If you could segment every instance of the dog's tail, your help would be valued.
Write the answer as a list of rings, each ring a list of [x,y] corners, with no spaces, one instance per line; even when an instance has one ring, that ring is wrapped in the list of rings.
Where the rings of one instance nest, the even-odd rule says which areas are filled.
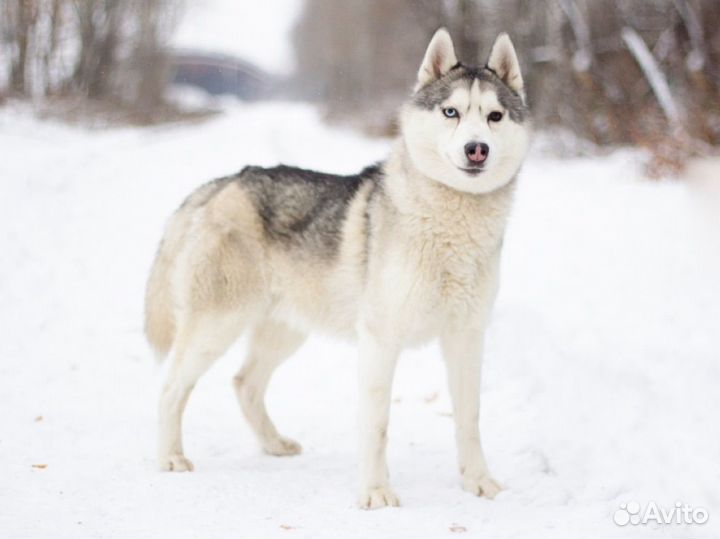
[[[171,285],[171,277],[172,263],[169,255],[166,251],[165,240],[159,246],[151,271],[146,288],[145,303],[145,322],[144,327],[146,336],[159,362],[165,358],[172,347],[176,331],[176,324]]]
[[[157,251],[147,284],[145,299],[145,332],[147,339],[159,361],[165,358],[173,346],[177,331],[177,316],[173,285],[173,275],[193,221],[194,211],[205,203],[227,183],[216,180],[202,186],[192,193],[170,217],[166,224],[163,238]]]

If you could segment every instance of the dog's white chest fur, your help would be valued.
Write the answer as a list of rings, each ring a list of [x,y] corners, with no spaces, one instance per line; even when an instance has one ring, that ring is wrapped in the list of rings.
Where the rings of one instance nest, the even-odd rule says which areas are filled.
[[[512,188],[483,196],[452,192],[441,186],[428,184],[422,198],[408,199],[405,193],[396,213],[384,222],[374,247],[383,254],[369,261],[371,278],[367,284],[365,313],[370,323],[379,327],[387,327],[410,342],[422,342],[436,337],[444,327],[460,322],[466,325],[482,327],[497,289],[497,271],[505,219]],[[415,183],[414,193],[422,192]],[[392,320],[384,314],[393,313]]]

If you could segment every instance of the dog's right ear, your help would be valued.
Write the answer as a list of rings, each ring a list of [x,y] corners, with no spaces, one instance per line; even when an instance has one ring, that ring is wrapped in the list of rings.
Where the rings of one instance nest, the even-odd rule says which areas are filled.
[[[445,28],[440,28],[435,33],[428,46],[421,66],[418,72],[418,78],[415,90],[416,90],[441,77],[445,74],[454,66],[458,63],[451,38],[448,32]]]

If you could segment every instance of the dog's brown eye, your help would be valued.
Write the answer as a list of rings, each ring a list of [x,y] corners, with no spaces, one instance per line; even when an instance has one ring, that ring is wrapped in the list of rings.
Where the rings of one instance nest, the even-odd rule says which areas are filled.
[[[497,111],[492,111],[488,116],[488,120],[492,122],[498,122],[503,118],[503,114],[501,112]]]
[[[448,118],[455,118],[459,116],[458,110],[452,107],[448,107],[442,109],[443,114]]]

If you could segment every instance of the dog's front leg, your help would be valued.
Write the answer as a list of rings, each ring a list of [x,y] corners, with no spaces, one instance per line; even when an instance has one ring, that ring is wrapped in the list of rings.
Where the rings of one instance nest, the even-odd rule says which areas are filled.
[[[442,337],[441,344],[447,369],[449,387],[453,405],[459,465],[463,481],[463,488],[478,496],[483,495],[492,499],[501,489],[497,482],[490,476],[481,445],[479,430],[479,413],[480,377],[483,349],[483,330],[468,330],[450,331]]]
[[[387,431],[393,377],[399,351],[398,346],[365,329],[360,329],[358,333],[359,341],[359,447],[360,469],[360,492],[358,502],[361,508],[371,509],[389,506],[399,506],[399,500],[389,486],[389,477],[386,459]]]

